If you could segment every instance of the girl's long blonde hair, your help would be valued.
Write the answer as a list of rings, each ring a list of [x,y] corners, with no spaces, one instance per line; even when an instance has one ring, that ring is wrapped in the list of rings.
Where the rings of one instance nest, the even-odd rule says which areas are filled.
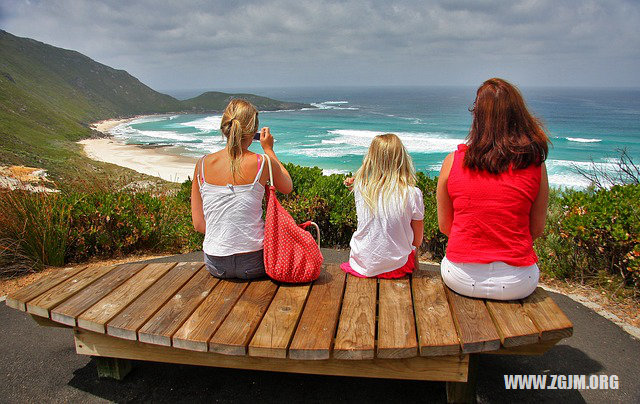
[[[373,140],[363,160],[363,164],[355,174],[354,187],[358,187],[366,205],[374,215],[378,210],[378,204],[381,196],[384,209],[390,206],[391,199],[398,198],[404,205],[408,188],[416,185],[416,175],[414,166],[411,158],[403,144],[397,135],[388,133],[376,136]]]
[[[242,156],[242,140],[252,138],[257,131],[259,126],[258,111],[250,102],[242,99],[232,99],[224,110],[221,121],[220,130],[227,140],[227,149],[231,163],[231,169],[232,177],[235,178]]]

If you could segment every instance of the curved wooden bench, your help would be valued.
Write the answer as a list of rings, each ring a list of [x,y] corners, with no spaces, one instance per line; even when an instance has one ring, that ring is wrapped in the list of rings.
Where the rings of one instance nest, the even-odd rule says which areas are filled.
[[[41,324],[73,327],[77,353],[93,356],[288,372],[352,376],[446,381],[449,401],[474,400],[474,376],[477,353],[489,353],[534,355],[544,353],[561,339],[572,335],[572,324],[543,289],[539,288],[525,300],[504,302],[465,298],[444,286],[438,272],[424,265],[411,279],[389,280],[365,279],[345,275],[337,265],[327,264],[319,279],[312,284],[298,285],[277,284],[269,280],[243,281],[219,280],[211,277],[201,263],[184,262],[180,263],[138,263],[96,268],[66,268],[6,297],[6,305],[30,313]]]

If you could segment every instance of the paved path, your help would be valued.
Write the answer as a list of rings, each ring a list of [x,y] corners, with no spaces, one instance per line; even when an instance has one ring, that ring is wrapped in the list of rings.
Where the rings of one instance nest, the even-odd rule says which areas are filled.
[[[40,327],[27,315],[0,304],[0,403],[37,402],[125,402],[134,401],[177,402],[329,402],[445,402],[444,383],[333,377],[235,370],[144,362],[138,362],[133,372],[122,382],[97,378],[95,363],[91,358],[75,354],[72,335],[69,329]],[[556,302],[574,323],[574,336],[563,341],[542,357],[534,357],[481,355],[478,391],[479,402],[591,402],[640,402],[640,343],[612,323],[581,305],[561,295],[550,293]],[[618,374],[620,389],[615,391],[575,390],[505,390],[503,374],[593,374]],[[343,251],[325,250],[326,262],[340,262],[348,254]],[[154,260],[200,260],[199,253]]]

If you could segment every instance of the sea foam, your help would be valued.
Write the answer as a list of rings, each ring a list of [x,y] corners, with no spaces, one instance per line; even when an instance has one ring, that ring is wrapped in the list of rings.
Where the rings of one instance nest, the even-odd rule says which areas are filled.
[[[191,127],[195,128],[199,130],[203,133],[207,133],[215,131],[220,128],[221,121],[222,115],[215,115],[213,116],[209,116],[191,121],[182,123],[179,124],[182,126]]]
[[[580,173],[583,172],[587,174],[594,172],[594,169],[599,172],[612,173],[617,169],[617,164],[607,159],[600,161],[592,162],[580,161],[558,160],[551,159],[546,161],[549,183],[551,186],[560,187],[577,188],[579,189],[588,187],[590,184],[590,180]]]
[[[602,139],[594,138],[582,138],[576,137],[578,138],[570,137],[566,137],[565,139],[572,142],[587,143],[597,143],[602,141]]]
[[[447,153],[455,150],[458,144],[462,143],[465,139],[451,138],[441,133],[413,132],[396,132],[395,134],[400,138],[409,152],[414,153]],[[336,130],[329,130],[328,133],[336,136],[331,139],[323,139],[322,144],[343,144],[347,146],[367,149],[375,136],[385,133],[380,131],[341,129]]]
[[[192,143],[202,143],[203,139],[191,134],[183,134],[173,131],[144,130],[140,130],[127,126],[115,127],[110,133],[117,138],[128,140],[132,143],[164,143],[169,144]]]
[[[336,169],[324,169],[323,168],[322,173],[325,176],[329,176],[335,174],[348,174],[349,172],[348,170]]]
[[[348,101],[323,101],[325,102],[309,103],[315,108],[302,108],[302,110],[316,110],[318,109],[323,110],[327,110],[331,109],[336,110],[357,110],[360,108],[354,107],[349,107],[341,106],[348,104]]]

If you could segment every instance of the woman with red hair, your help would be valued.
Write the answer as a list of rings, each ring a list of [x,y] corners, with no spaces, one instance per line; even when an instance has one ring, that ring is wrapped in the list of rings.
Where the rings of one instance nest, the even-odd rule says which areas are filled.
[[[543,234],[549,195],[548,179],[545,164],[549,140],[540,121],[529,112],[522,96],[516,87],[497,77],[484,82],[479,88],[472,108],[473,120],[466,144],[459,145],[457,151],[448,155],[443,162],[437,190],[439,229],[449,237],[446,253],[441,265],[442,278],[449,288],[463,295],[472,297],[505,300],[522,299],[534,291],[538,283],[539,271],[536,263],[538,259],[533,249],[533,241]]]

